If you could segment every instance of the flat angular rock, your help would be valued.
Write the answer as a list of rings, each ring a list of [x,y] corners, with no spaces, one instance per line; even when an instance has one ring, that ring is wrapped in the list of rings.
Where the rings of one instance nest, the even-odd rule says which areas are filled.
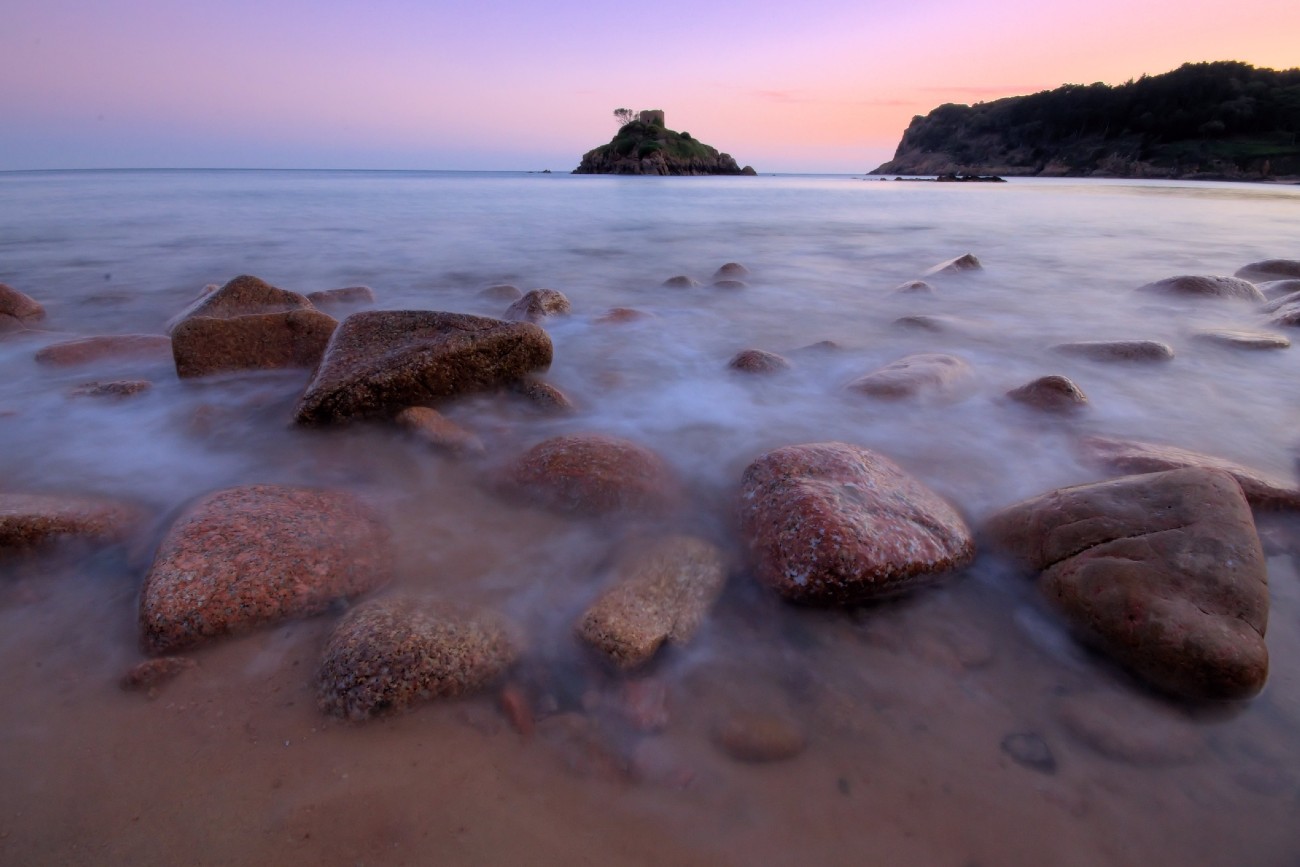
[[[967,272],[977,270],[982,270],[982,263],[972,254],[968,253],[938,264],[925,271],[922,276],[927,277],[943,274],[949,274]]]
[[[789,369],[791,365],[789,361],[779,354],[757,349],[747,349],[738,353],[727,363],[730,369],[748,373],[773,373]]]
[[[771,451],[749,465],[743,476],[740,512],[742,532],[754,562],[756,578],[786,598],[799,602],[847,604],[897,595],[971,562],[975,545],[968,527],[952,506],[883,456],[853,445],[831,442],[790,446]]]
[[[52,366],[75,366],[103,362],[134,361],[159,361],[172,359],[171,338],[165,335],[143,334],[126,334],[88,337],[49,345],[35,353],[35,360],[40,364]]]
[[[551,316],[570,315],[572,307],[569,299],[560,291],[552,289],[534,289],[526,293],[508,308],[504,317],[507,320],[516,321],[539,322]]]
[[[1095,647],[1157,689],[1192,700],[1247,699],[1262,688],[1269,666],[1264,637],[1268,608],[1267,567],[1246,499],[1234,478],[1224,471],[1197,467],[1115,479],[1105,482],[1056,490],[1011,507],[994,516],[986,528],[990,537],[1030,568],[1041,571],[1039,587],[1083,641]]]
[[[548,439],[531,448],[508,468],[501,479],[504,487],[554,511],[590,516],[612,513],[663,513],[680,501],[680,484],[672,470],[660,456],[643,446],[623,439],[597,434],[571,434]]]
[[[615,565],[613,583],[585,612],[576,627],[576,634],[620,669],[633,669],[648,662],[665,643],[680,645],[688,643],[703,622],[725,584],[726,572],[721,552],[709,542],[690,536],[671,536],[641,543],[624,552]]]
[[[383,598],[358,605],[339,622],[327,644],[318,675],[318,705],[324,713],[357,721],[406,710],[423,701],[460,696],[485,689],[515,662],[519,651],[507,623],[495,615],[417,598],[400,596]]]
[[[133,504],[105,498],[55,494],[0,493],[0,553],[36,549],[66,541],[75,541],[106,545],[124,542],[148,518],[144,510]]]
[[[1240,486],[1247,500],[1256,507],[1278,509],[1300,509],[1300,491],[1294,483],[1228,460],[1186,449],[1160,444],[1092,436],[1080,440],[1080,448],[1085,458],[1122,473],[1150,473],[1190,467],[1198,467],[1222,470],[1233,476]]]
[[[27,295],[6,284],[0,283],[0,331],[21,330],[45,318],[45,312],[43,306]]]
[[[1063,343],[1052,347],[1055,352],[1096,361],[1140,362],[1160,362],[1172,360],[1174,356],[1173,348],[1164,343],[1151,340],[1122,340],[1118,341],[1087,341]]]
[[[1252,282],[1271,281],[1282,279],[1300,278],[1300,260],[1290,259],[1269,259],[1255,262],[1242,267],[1235,272],[1235,276]]]
[[[1007,397],[1020,403],[1045,412],[1058,413],[1068,413],[1075,412],[1087,406],[1088,400],[1085,394],[1072,380],[1060,375],[1047,375],[1007,392]]]
[[[234,371],[313,367],[319,362],[338,323],[334,318],[314,309],[298,309],[286,312],[243,315],[230,318],[191,316],[175,326],[171,334],[173,355],[178,376],[183,379]]]
[[[1236,349],[1259,350],[1285,349],[1290,347],[1291,341],[1284,336],[1268,332],[1223,329],[1197,332],[1192,335],[1195,340]]]
[[[254,485],[218,491],[193,504],[170,528],[143,583],[140,605],[142,647],[152,655],[168,654],[232,633],[322,612],[337,600],[351,598],[387,583],[393,572],[386,528],[361,500],[347,492],[268,485]]]
[[[1263,302],[1264,297],[1258,288],[1249,281],[1235,277],[1217,276],[1181,275],[1144,284],[1137,291],[1150,294],[1199,298],[1213,298]]]
[[[408,406],[421,405],[462,394],[497,388],[520,380],[533,371],[546,369],[552,360],[552,343],[543,329],[530,323],[510,323],[483,317],[428,311],[371,311],[350,315],[335,332],[316,372],[294,411],[298,424],[320,425],[360,418],[386,416]]]
[[[915,398],[949,400],[958,398],[973,375],[970,365],[964,360],[954,356],[934,353],[924,353],[907,356],[846,384],[847,389],[878,398],[892,400]]]
[[[217,289],[201,296],[168,323],[167,330],[169,334],[181,323],[191,318],[200,317],[227,319],[248,315],[288,312],[294,310],[309,310],[314,309],[309,300],[301,294],[280,289],[254,276],[240,275]]]
[[[486,448],[478,436],[447,418],[432,408],[424,407],[408,407],[398,412],[394,419],[396,423],[433,449],[457,455],[483,454]]]

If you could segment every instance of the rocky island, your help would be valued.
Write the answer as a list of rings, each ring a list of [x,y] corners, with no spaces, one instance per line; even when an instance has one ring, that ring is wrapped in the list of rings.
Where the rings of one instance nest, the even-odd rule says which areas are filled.
[[[689,132],[679,132],[666,128],[664,110],[646,110],[635,114],[626,108],[613,112],[621,124],[619,131],[610,142],[586,153],[573,174],[675,175],[755,175],[755,170],[749,166],[741,168],[733,157],[693,138]]]
[[[1282,180],[1300,177],[1300,69],[1277,71],[1237,62],[1189,63],[1162,75],[1145,76],[1118,86],[1068,84],[1053,90],[970,105],[946,104],[910,121],[893,158],[871,174],[1142,177],[1217,180]]]

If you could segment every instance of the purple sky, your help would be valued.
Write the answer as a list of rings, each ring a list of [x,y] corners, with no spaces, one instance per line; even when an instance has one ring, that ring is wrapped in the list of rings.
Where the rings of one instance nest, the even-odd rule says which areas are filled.
[[[572,169],[584,151],[611,138],[615,107],[666,109],[669,127],[685,130],[763,171],[862,172],[889,158],[910,118],[944,102],[971,102],[1050,88],[1068,82],[1112,82],[1167,71],[1186,61],[1234,59],[1279,69],[1299,64],[1300,4],[1287,0],[1241,0],[1229,7],[1206,0],[1100,0],[1083,8],[1014,0],[963,3],[945,0],[881,3],[859,0],[790,2],[615,4],[484,2],[474,4],[401,0],[288,2],[149,0],[6,0],[0,22],[0,169],[104,167],[236,167],[486,169]]]

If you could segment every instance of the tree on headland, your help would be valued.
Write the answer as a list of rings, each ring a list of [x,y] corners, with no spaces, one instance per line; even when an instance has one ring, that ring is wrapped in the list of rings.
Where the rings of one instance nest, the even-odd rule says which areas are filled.
[[[634,120],[636,116],[636,112],[628,108],[616,108],[613,112],[616,121],[620,127],[624,126]]]

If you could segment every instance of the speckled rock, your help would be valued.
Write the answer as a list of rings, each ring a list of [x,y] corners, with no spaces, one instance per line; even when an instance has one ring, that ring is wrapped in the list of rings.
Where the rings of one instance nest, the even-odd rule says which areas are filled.
[[[832,442],[788,446],[765,454],[749,466],[743,475],[740,514],[742,532],[755,564],[755,574],[760,581],[790,600],[818,603],[852,603],[896,595],[968,564],[974,557],[974,543],[968,527],[952,506],[883,456],[853,445]]]
[[[700,282],[689,276],[685,275],[676,275],[665,280],[662,285],[667,288],[692,288],[700,286]]]
[[[372,287],[361,285],[314,291],[305,296],[313,305],[323,307],[333,305],[337,306],[367,304],[373,304],[377,299]]]
[[[459,456],[484,454],[486,448],[478,436],[431,408],[425,407],[408,407],[398,412],[394,419],[396,423],[433,449]]]
[[[548,415],[566,415],[574,412],[576,407],[572,400],[562,391],[554,385],[532,378],[526,378],[511,384],[510,390],[522,397],[537,410]]]
[[[505,621],[492,614],[411,597],[387,597],[358,605],[341,620],[327,642],[318,677],[318,705],[325,713],[358,721],[380,715],[403,711],[423,701],[460,696],[485,689],[515,662],[519,650]]]
[[[662,513],[680,501],[680,486],[675,474],[662,458],[645,447],[623,439],[597,434],[572,434],[548,439],[531,448],[508,468],[501,479],[504,488],[521,494],[535,502],[560,512],[592,516],[613,512]]]
[[[925,271],[922,276],[927,277],[942,274],[950,274],[966,272],[977,270],[982,270],[982,263],[972,254],[968,253],[935,265]]]
[[[45,312],[43,306],[27,295],[6,284],[0,283],[0,331],[21,330],[45,318]]]
[[[1008,398],[1036,409],[1052,413],[1074,413],[1087,406],[1088,400],[1085,394],[1072,380],[1060,375],[1048,375],[1034,380],[1006,393]]]
[[[385,584],[391,577],[392,567],[386,529],[363,502],[348,492],[262,485],[224,489],[191,505],[167,532],[141,589],[140,614],[142,645],[152,655],[167,654],[229,634],[325,611],[335,600],[350,598]]]
[[[1249,281],[1235,277],[1190,275],[1180,275],[1141,285],[1137,291],[1150,294],[1199,298],[1213,298],[1262,302],[1264,297],[1257,287]]]
[[[289,312],[293,310],[310,310],[314,308],[304,295],[280,289],[256,277],[243,275],[233,279],[214,291],[203,294],[166,324],[168,333],[172,333],[176,327],[186,320],[196,317],[227,319],[249,315]]]
[[[941,400],[951,400],[960,397],[973,376],[971,366],[962,359],[954,356],[934,353],[922,353],[905,357],[847,383],[847,389],[881,399],[893,400],[915,398]]]
[[[1191,700],[1243,699],[1261,690],[1269,667],[1264,637],[1268,608],[1267,567],[1246,499],[1234,478],[1224,471],[1197,467],[1116,479],[1053,491],[1011,507],[995,515],[987,525],[988,536],[1032,569],[1041,571],[1038,585],[1083,641],[1094,646],[1156,688]]]
[[[1291,341],[1283,335],[1267,332],[1222,329],[1196,332],[1192,336],[1197,340],[1235,349],[1260,350],[1285,349],[1290,347]]]
[[[80,384],[69,391],[69,395],[75,397],[114,398],[120,399],[133,396],[143,393],[152,389],[153,383],[147,380],[119,380],[106,382],[93,381]]]
[[[185,671],[196,667],[195,661],[191,658],[179,656],[168,656],[145,660],[133,666],[124,674],[119,683],[122,689],[133,691],[147,691],[152,697],[160,687],[173,680]]]
[[[742,264],[737,262],[728,262],[719,267],[713,274],[713,279],[716,280],[730,278],[738,278],[746,276],[750,273],[749,269]]]
[[[731,714],[714,726],[712,737],[713,743],[728,756],[739,761],[754,763],[768,763],[794,758],[807,748],[807,737],[801,726],[788,716],[773,712],[751,711],[739,711]]]
[[[902,283],[892,291],[896,294],[917,294],[932,295],[936,293],[934,286],[927,282],[922,280],[913,280]]]
[[[1196,760],[1205,754],[1208,745],[1195,726],[1184,714],[1139,695],[1108,691],[1068,695],[1057,700],[1054,710],[1063,727],[1082,743],[1111,759],[1141,766],[1159,766],[1185,763]]]
[[[786,370],[791,367],[790,362],[779,354],[757,349],[748,349],[735,354],[728,363],[728,368],[747,373],[767,374]]]
[[[1093,436],[1080,440],[1080,449],[1086,459],[1123,473],[1150,473],[1190,467],[1199,467],[1222,470],[1231,474],[1241,487],[1248,501],[1257,508],[1300,509],[1300,489],[1292,482],[1228,460],[1190,450],[1166,445]]]
[[[613,582],[585,612],[576,626],[577,636],[598,651],[620,669],[632,669],[647,663],[664,644],[683,645],[695,635],[724,586],[726,571],[721,552],[709,542],[690,536],[669,536],[641,543],[624,552],[615,564]]]
[[[505,386],[551,364],[552,343],[543,329],[530,323],[510,323],[483,317],[428,311],[375,311],[353,314],[337,328],[313,377],[295,411],[296,422],[306,425],[337,423],[351,419],[389,415],[407,406],[422,405],[453,396]]]
[[[1269,259],[1255,262],[1242,267],[1235,272],[1236,277],[1249,280],[1253,282],[1270,281],[1282,279],[1300,278],[1300,260],[1290,259]]]
[[[172,349],[178,376],[183,379],[242,370],[277,369],[297,367],[311,368],[318,363],[338,323],[334,318],[313,308],[285,312],[244,315],[226,319],[198,316],[187,318],[172,329]]]
[[[569,300],[561,291],[543,288],[530,290],[507,308],[504,318],[511,321],[524,321],[535,323],[552,316],[570,315],[572,308]]]
[[[1141,362],[1160,362],[1172,360],[1174,356],[1174,350],[1167,344],[1151,340],[1121,340],[1117,341],[1086,341],[1062,343],[1051,347],[1055,352],[1096,361]]]
[[[507,301],[512,302],[517,300],[523,296],[522,290],[512,284],[497,284],[486,287],[478,292],[478,296],[488,300],[499,301]]]
[[[105,498],[55,494],[0,493],[0,552],[30,550],[66,541],[77,541],[98,544],[114,544],[126,541],[147,518],[147,513],[139,506],[121,501]]]
[[[35,353],[35,360],[40,364],[52,366],[74,366],[102,362],[137,361],[162,361],[172,359],[171,340],[167,335],[142,334],[129,334],[125,335],[96,336],[52,344]]]

